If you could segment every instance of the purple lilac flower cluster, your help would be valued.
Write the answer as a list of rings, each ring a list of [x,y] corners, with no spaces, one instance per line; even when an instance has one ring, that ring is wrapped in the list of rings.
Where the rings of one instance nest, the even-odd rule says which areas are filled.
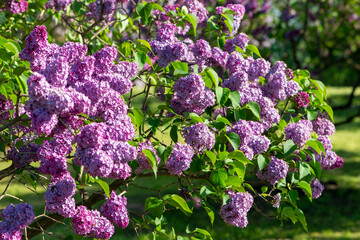
[[[23,60],[29,61],[33,72],[34,72],[28,80],[29,100],[26,106],[26,110],[32,121],[32,128],[40,134],[50,135],[58,132],[62,132],[69,127],[73,129],[79,128],[82,124],[81,119],[76,115],[84,113],[97,118],[102,118],[111,126],[111,130],[116,134],[124,123],[131,121],[125,117],[127,107],[121,97],[121,95],[127,93],[132,87],[131,78],[138,73],[138,66],[136,63],[122,62],[116,65],[112,62],[117,58],[117,50],[113,47],[106,47],[91,56],[86,56],[87,46],[79,43],[68,42],[60,47],[55,44],[49,44],[47,40],[47,34],[45,26],[37,26],[26,39],[26,48],[21,51],[20,56]],[[126,130],[131,134],[127,123]]]
[[[289,167],[287,163],[284,160],[276,158],[275,156],[271,156],[271,160],[270,162],[264,169],[260,171],[256,174],[259,179],[268,181],[271,185],[275,184],[280,180],[286,177],[287,173],[288,173]]]
[[[32,162],[40,160],[39,159],[37,152],[39,148],[38,144],[32,143],[28,143],[17,149],[16,148],[12,148],[8,151],[7,158],[13,161],[14,167],[16,168],[20,168],[28,165]]]
[[[201,114],[205,111],[205,108],[212,106],[215,102],[215,96],[213,92],[205,86],[205,84],[201,76],[197,74],[192,74],[181,78],[175,83],[173,87],[175,91],[170,104],[178,114],[184,114],[185,112]]]
[[[176,143],[173,147],[172,153],[171,154],[166,162],[166,166],[170,174],[176,175],[180,176],[181,175],[183,171],[187,170],[189,168],[192,161],[192,157],[194,153],[193,149],[188,144],[184,144]]]
[[[127,205],[127,198],[124,196],[117,195],[115,191],[112,191],[111,194],[110,198],[107,198],[106,202],[102,205],[101,210],[101,214],[108,219],[117,226],[122,228],[126,228],[127,227],[129,223],[129,219],[126,207]]]
[[[134,137],[134,130],[133,128],[131,134],[128,133],[125,125],[121,127],[118,131],[113,131],[113,126],[110,126],[105,123],[92,123],[82,128],[78,136],[77,134],[76,141],[78,145],[75,155],[75,163],[78,165],[83,165],[89,174],[93,176],[110,177],[117,179],[125,179],[131,175],[131,168],[129,167],[128,162],[136,158],[137,149],[126,142]],[[128,126],[132,122],[126,122]]]
[[[277,61],[274,65],[266,75],[265,77],[267,81],[262,87],[264,95],[275,101],[280,100],[284,100],[289,97],[294,96],[298,92],[300,88],[297,82],[290,80],[288,81],[286,64],[281,61]]]
[[[209,128],[207,127],[205,123],[198,123],[189,127],[184,127],[182,133],[183,137],[185,138],[185,142],[191,146],[194,150],[197,153],[201,153],[205,151],[206,150],[211,150],[213,147],[215,143],[215,134],[211,132]]]
[[[73,0],[50,0],[45,4],[45,8],[50,9],[55,9],[53,10],[58,11],[65,10],[68,5],[72,3]]]
[[[72,220],[73,228],[76,233],[83,236],[96,238],[101,239],[109,239],[114,233],[114,227],[109,220],[101,216],[99,211],[95,210],[88,210],[86,207],[82,205],[76,208],[76,213]]]
[[[296,144],[300,147],[304,146],[307,140],[309,140],[313,131],[313,127],[310,121],[308,120],[301,120],[295,123],[290,123],[285,127],[285,131],[286,139],[291,139]]]
[[[296,104],[298,107],[298,108],[302,107],[305,108],[309,105],[310,101],[309,95],[305,92],[300,92],[295,96],[294,100]]]
[[[21,58],[30,62],[34,74],[28,79],[29,99],[26,107],[29,115],[32,120],[32,126],[39,134],[56,135],[53,141],[44,143],[39,154],[41,158],[41,165],[39,170],[45,173],[54,175],[64,173],[66,169],[66,150],[59,147],[57,151],[50,151],[51,147],[63,145],[64,141],[56,142],[57,134],[62,133],[68,128],[75,129],[81,127],[82,121],[76,115],[82,113],[88,114],[94,118],[102,118],[105,123],[95,123],[82,127],[80,133],[75,139],[78,144],[76,155],[76,163],[84,166],[92,176],[110,176],[116,178],[125,178],[129,176],[131,169],[126,163],[135,158],[135,149],[125,142],[135,137],[135,130],[130,118],[126,115],[128,108],[121,96],[130,91],[133,85],[130,79],[139,72],[137,63],[121,62],[115,66],[114,61],[118,55],[115,47],[106,47],[91,56],[86,56],[87,46],[76,43],[68,42],[61,47],[55,44],[48,44],[46,28],[39,25],[26,39],[26,47],[20,54]],[[125,150],[128,155],[121,159],[116,155]],[[71,142],[68,138],[66,148],[71,147]]]
[[[234,124],[232,128],[229,128],[228,132],[233,132],[239,135],[241,143],[239,148],[246,156],[249,160],[253,160],[254,155],[262,153],[266,151],[269,147],[270,141],[266,136],[261,135],[265,129],[263,125],[260,122],[240,120]]]
[[[109,22],[115,19],[114,18],[113,14],[114,15],[116,4],[116,0],[105,0],[103,1],[97,0],[94,2],[89,4],[89,13],[86,15],[89,17],[95,19],[93,20],[98,20],[102,17],[103,19],[107,19]]]
[[[272,201],[274,209],[275,208],[279,208],[280,206],[281,198],[282,198],[280,193],[278,193],[273,197],[273,201]]]
[[[56,213],[65,217],[73,217],[75,213],[75,199],[71,197],[75,194],[76,187],[75,180],[71,177],[70,172],[59,177],[52,177],[51,182],[48,186],[44,197],[46,201],[46,211]]]
[[[339,168],[343,166],[343,159],[335,153],[332,149],[332,143],[329,137],[329,135],[333,135],[335,132],[335,128],[334,124],[323,116],[319,116],[314,120],[312,121],[312,125],[314,129],[315,132],[319,135],[317,139],[319,141],[323,144],[325,151],[325,156],[322,152],[320,156],[316,151],[315,154],[315,159],[321,164],[322,168],[327,170],[330,169],[334,169]]]
[[[252,206],[254,200],[251,194],[247,192],[235,192],[231,190],[227,193],[229,196],[229,202],[221,207],[220,211],[220,215],[224,220],[225,222],[237,227],[243,228],[247,226],[248,222],[247,217],[247,213],[250,209]]]
[[[1,8],[0,11],[8,11],[12,13],[12,14],[16,14],[25,12],[28,8],[28,2],[25,0],[5,0],[5,6],[2,10]]]
[[[45,140],[39,148],[38,151],[38,155],[40,162],[40,166],[38,170],[42,173],[52,175],[56,177],[60,177],[65,174],[67,174],[67,160],[66,156],[73,150],[71,146],[74,139],[73,135],[69,131],[65,131],[61,134],[54,135],[53,139],[49,140]]]
[[[10,109],[13,105],[12,101],[10,99],[6,99],[6,97],[5,96],[0,94],[0,122],[4,122],[2,121],[7,120],[10,118],[10,113],[9,111]]]
[[[156,151],[153,146],[151,142],[152,141],[146,140],[144,142],[140,142],[137,148],[137,158],[136,158],[139,164],[139,168],[136,169],[136,173],[140,173],[145,169],[152,169],[152,168],[147,157],[146,156],[142,151],[146,149],[150,150],[151,151],[155,154],[157,162],[158,165],[160,162],[160,158],[157,156]]]
[[[320,182],[319,180],[315,178],[310,184],[310,185],[312,192],[312,199],[316,199],[320,197],[324,189],[324,187]]]
[[[35,216],[32,205],[25,203],[21,203],[16,205],[12,204],[9,205],[2,211],[1,216],[4,220],[0,224],[0,240],[6,240],[10,239],[13,240],[21,240],[23,233],[23,229],[28,225],[34,220]]]

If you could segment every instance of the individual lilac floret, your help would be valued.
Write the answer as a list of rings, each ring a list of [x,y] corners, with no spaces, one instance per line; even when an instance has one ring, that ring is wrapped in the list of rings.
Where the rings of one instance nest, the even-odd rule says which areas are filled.
[[[176,143],[173,148],[172,152],[170,156],[166,162],[166,166],[169,171],[170,174],[176,175],[180,176],[181,175],[183,171],[187,170],[189,168],[192,161],[192,157],[194,153],[193,149],[187,144],[184,144]]]
[[[185,127],[183,130],[183,135],[185,139],[185,142],[191,146],[194,150],[195,152],[200,153],[204,152],[206,150],[211,150],[213,147],[215,143],[215,134],[211,132],[209,128],[203,123],[198,123],[189,127]]]
[[[86,237],[92,237],[98,239],[110,239],[111,237],[114,233],[114,227],[109,220],[104,217],[100,216],[100,214],[97,210],[93,210],[91,211],[94,218],[94,224],[90,232],[91,233],[86,234]]]
[[[279,208],[280,206],[281,198],[281,194],[279,193],[275,195],[272,202],[273,203],[273,207],[275,208]]]
[[[312,199],[316,199],[320,197],[321,196],[324,189],[324,187],[320,182],[319,180],[315,178],[310,184],[310,185],[312,192]]]
[[[28,2],[24,0],[6,0],[5,3],[5,9],[14,14],[16,14],[24,12],[28,9]]]
[[[76,212],[76,213],[72,219],[72,223],[75,233],[85,236],[86,234],[90,233],[95,223],[95,218],[92,213],[91,210],[89,210],[84,206],[81,205],[77,207]]]
[[[311,136],[311,134],[313,130],[311,122],[308,120],[301,120],[295,123],[289,123],[285,129],[286,140],[292,139],[291,140],[300,147],[304,146],[307,140],[309,140]]]
[[[123,229],[127,227],[129,223],[129,219],[127,209],[127,198],[124,196],[117,195],[115,191],[112,191],[111,194],[110,198],[106,198],[106,202],[102,205],[101,210],[101,214],[105,217],[106,217],[113,223],[117,226],[123,228]]]
[[[2,211],[1,216],[4,220],[3,222],[6,222],[6,225],[11,226],[12,229],[18,229],[22,230],[23,229],[27,226],[34,220],[35,216],[32,205],[25,203],[21,203],[16,205],[12,204],[9,205]]]
[[[232,39],[230,39],[226,40],[225,47],[224,45],[224,50],[230,53],[236,51],[236,46],[240,47],[243,50],[245,50],[246,46],[247,46],[249,41],[250,41],[249,37],[245,34],[244,33],[240,33],[239,35]]]
[[[55,9],[55,11],[59,11],[67,9],[65,8],[74,0],[50,0],[45,4],[45,8],[50,9]]]
[[[174,88],[175,92],[173,96],[170,104],[178,114],[183,114],[188,111],[189,113],[194,112],[198,114],[202,114],[206,108],[212,106],[215,102],[215,96],[213,92],[205,86],[204,82],[200,75],[196,74],[192,74],[181,78],[174,84]]]
[[[152,169],[151,164],[150,164],[148,159],[144,153],[142,153],[143,150],[148,149],[154,153],[156,157],[158,165],[160,162],[160,158],[158,157],[154,148],[149,140],[144,141],[146,142],[140,142],[137,148],[138,153],[137,158],[137,160],[139,164],[139,168],[137,170],[136,168],[136,173],[140,173],[145,169]]]
[[[269,164],[262,170],[260,171],[256,174],[259,179],[268,181],[271,185],[275,184],[280,180],[286,177],[289,167],[287,163],[283,160],[277,158],[273,156],[271,156],[271,160]]]
[[[225,222],[237,227],[243,228],[247,226],[248,222],[247,217],[247,213],[250,209],[252,206],[254,200],[251,194],[247,192],[234,192],[233,190],[229,190],[227,194],[229,195],[229,202],[221,207],[220,211],[220,215],[223,219]]]
[[[314,131],[320,135],[333,135],[335,132],[335,127],[333,123],[329,120],[325,118],[319,117],[316,118],[316,119],[312,121],[312,126],[313,124]]]
[[[301,92],[297,94],[294,99],[296,104],[298,107],[299,108],[301,107],[305,108],[309,105],[310,101],[309,95],[305,92]]]

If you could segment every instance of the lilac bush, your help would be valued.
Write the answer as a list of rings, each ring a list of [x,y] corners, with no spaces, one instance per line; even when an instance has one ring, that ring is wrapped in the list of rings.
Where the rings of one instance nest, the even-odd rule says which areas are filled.
[[[250,2],[244,5],[232,0],[222,4],[217,1],[180,0],[172,1],[116,1],[110,0],[86,2],[49,0],[43,7],[45,15],[55,18],[66,26],[65,37],[62,44],[51,35],[53,30],[50,24],[33,26],[21,47],[12,40],[1,38],[1,49],[20,66],[9,70],[16,80],[1,88],[0,109],[0,128],[6,138],[2,152],[11,165],[3,174],[25,176],[35,187],[41,185],[44,190],[44,211],[36,217],[30,204],[9,205],[2,213],[3,220],[0,225],[0,239],[21,239],[24,232],[29,239],[43,232],[54,223],[61,222],[79,236],[100,239],[116,239],[117,228],[133,228],[137,231],[150,230],[153,239],[185,235],[193,237],[210,236],[206,229],[186,229],[175,233],[167,218],[173,211],[187,215],[196,214],[195,209],[203,207],[212,220],[216,217],[233,226],[243,228],[250,224],[247,217],[249,211],[262,211],[255,207],[254,198],[262,199],[273,211],[271,217],[301,223],[307,231],[305,217],[297,206],[297,201],[319,198],[324,188],[320,182],[321,170],[340,168],[344,160],[333,151],[330,137],[335,131],[331,107],[325,101],[326,89],[305,70],[292,70],[282,61],[272,62],[262,57],[258,49],[251,43],[252,37],[240,32],[242,21],[256,13],[260,6]],[[134,210],[128,199],[134,187],[157,193],[146,198],[143,210]],[[170,182],[161,186],[149,187],[147,183],[155,183],[160,177]],[[268,1],[264,1],[259,12],[268,12]],[[145,185],[138,179],[147,178]],[[170,187],[176,184],[178,192]],[[6,192],[0,197],[9,197]],[[15,14],[21,10],[11,10]]]

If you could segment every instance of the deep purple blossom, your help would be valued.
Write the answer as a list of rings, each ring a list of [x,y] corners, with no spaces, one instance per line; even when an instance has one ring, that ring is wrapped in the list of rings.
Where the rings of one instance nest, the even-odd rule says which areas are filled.
[[[260,171],[256,174],[259,179],[268,181],[271,185],[275,184],[280,180],[286,177],[289,167],[287,163],[283,160],[277,158],[273,156],[271,156],[271,160],[269,164],[262,170]]]
[[[254,200],[251,194],[247,192],[235,192],[231,190],[226,194],[228,194],[230,198],[229,202],[221,207],[220,211],[220,215],[223,219],[225,222],[237,227],[243,228],[247,226],[248,222],[247,217],[247,213],[250,209],[252,206]]]
[[[189,127],[185,127],[183,130],[183,135],[185,139],[185,142],[191,146],[195,151],[196,152],[200,153],[205,151],[206,150],[211,150],[215,143],[215,134],[211,132],[209,128],[203,123],[198,123]]]
[[[124,196],[117,195],[115,191],[112,191],[111,194],[110,198],[106,198],[106,202],[102,205],[101,210],[101,214],[106,217],[113,223],[117,226],[123,228],[127,227],[129,223],[129,217],[127,211],[127,198]]]
[[[181,175],[183,171],[187,170],[189,168],[192,161],[192,157],[194,153],[193,149],[188,144],[184,144],[176,143],[173,148],[171,154],[166,162],[166,166],[170,173],[171,174],[180,176]]]

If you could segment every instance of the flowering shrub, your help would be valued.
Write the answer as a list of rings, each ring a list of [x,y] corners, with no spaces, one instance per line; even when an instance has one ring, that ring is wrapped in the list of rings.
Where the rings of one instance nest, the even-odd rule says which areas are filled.
[[[204,207],[212,224],[216,215],[233,226],[243,228],[248,225],[247,212],[261,210],[252,207],[255,201],[262,200],[271,208],[278,208],[273,214],[279,219],[300,222],[307,231],[306,218],[296,202],[319,198],[324,187],[320,184],[321,171],[342,167],[343,160],[333,152],[329,136],[335,132],[332,109],[326,102],[326,89],[322,82],[311,79],[309,72],[302,70],[290,70],[282,60],[272,64],[262,57],[258,49],[249,43],[250,37],[238,31],[246,9],[252,6],[233,3],[221,4],[214,1],[208,6],[197,0],[178,0],[173,3],[158,1],[144,2],[100,0],[95,2],[50,1],[43,6],[44,12],[35,22],[47,17],[61,21],[66,40],[64,44],[52,43],[52,36],[45,25],[34,26],[26,37],[22,49],[16,41],[5,38],[0,39],[2,67],[7,70],[1,77],[5,79],[1,89],[1,125],[3,158],[11,162],[11,166],[2,171],[2,177],[31,174],[30,182],[35,186],[41,183],[46,190],[44,197],[45,213],[31,223],[35,215],[29,204],[10,205],[3,211],[0,232],[1,239],[21,239],[23,229],[30,224],[25,234],[29,239],[45,231],[52,224],[64,221],[78,235],[100,239],[110,239],[117,228],[134,227],[136,231],[149,228],[154,239],[185,235],[174,231],[166,219],[166,212],[179,211],[190,217],[196,208]],[[140,219],[127,205],[128,186],[136,186],[150,190],[154,190],[134,183],[136,178],[151,177],[155,183],[159,175],[178,179],[179,192],[164,194],[162,190],[173,191],[170,184],[155,190],[158,195],[146,198]],[[196,239],[212,239],[205,229],[194,230],[187,229],[186,234]],[[17,197],[6,194],[6,189],[2,197]],[[99,188],[94,192],[93,183]],[[97,202],[102,206],[95,208]]]

